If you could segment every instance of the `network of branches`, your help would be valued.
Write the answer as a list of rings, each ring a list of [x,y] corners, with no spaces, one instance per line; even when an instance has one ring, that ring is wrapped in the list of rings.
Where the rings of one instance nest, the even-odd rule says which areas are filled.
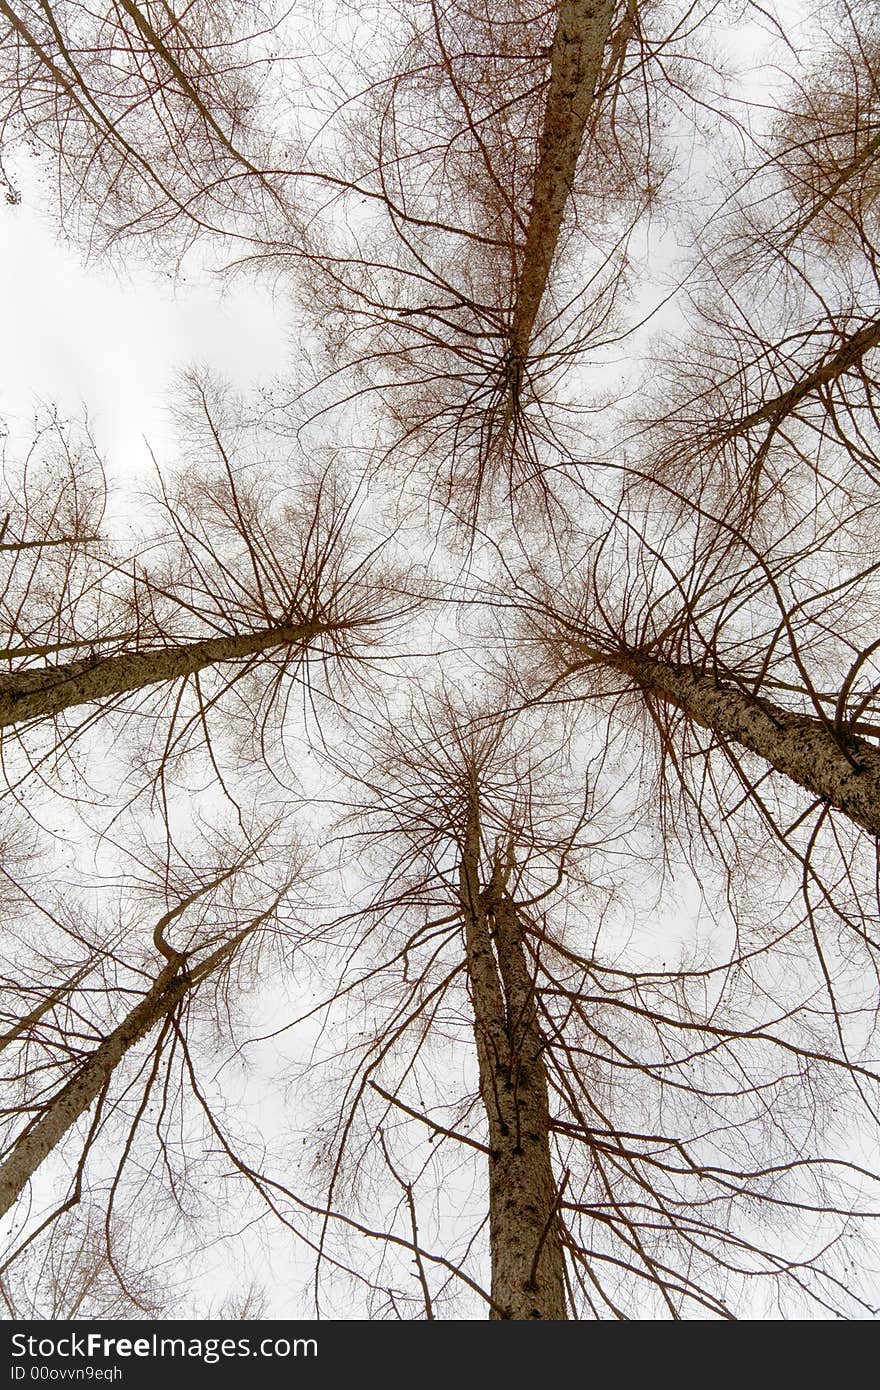
[[[147,288],[156,266],[223,288],[236,276],[266,287],[296,328],[275,377],[248,394],[201,366],[180,375],[172,401],[176,446],[137,490],[89,424],[48,408],[4,436],[0,522],[0,1053],[0,1303],[9,1317],[314,1316],[396,1319],[864,1318],[880,1308],[872,1229],[880,1210],[880,862],[880,19],[866,0],[318,0],[308,9],[219,0],[0,0],[0,173],[11,219],[30,195],[83,257]]]

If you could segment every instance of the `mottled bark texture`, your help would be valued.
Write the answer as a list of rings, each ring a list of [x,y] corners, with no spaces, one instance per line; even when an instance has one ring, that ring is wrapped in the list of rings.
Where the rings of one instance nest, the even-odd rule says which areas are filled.
[[[238,661],[277,647],[305,645],[324,630],[317,624],[265,628],[249,634],[219,637],[143,651],[122,653],[0,675],[0,727],[56,716],[66,709],[195,674],[211,665]]]
[[[635,654],[614,656],[596,651],[593,658],[635,680],[645,692],[677,706],[695,723],[711,731],[721,742],[734,741],[766,760],[775,769],[876,836],[880,836],[880,748],[842,726],[836,729],[833,719],[790,712],[763,697],[721,681],[695,668],[675,665]]]
[[[517,914],[496,875],[485,892],[479,887],[480,841],[478,813],[472,808],[459,870],[460,891],[481,1092],[489,1127],[489,1189],[493,1319],[565,1320],[564,1261],[557,1214],[557,1189],[552,1170],[549,1140],[550,1126],[547,1081],[532,982],[526,962]]]
[[[510,332],[511,357],[517,362],[524,363],[555,253],[566,205],[570,193],[590,114],[615,6],[614,0],[559,0],[555,33],[551,51],[551,71],[527,231]]]

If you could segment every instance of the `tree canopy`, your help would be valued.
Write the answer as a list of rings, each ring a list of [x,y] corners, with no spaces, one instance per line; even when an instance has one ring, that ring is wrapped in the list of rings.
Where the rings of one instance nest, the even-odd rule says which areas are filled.
[[[0,0],[0,171],[11,219],[30,195],[79,254],[148,290],[156,270],[224,288],[238,277],[267,286],[294,328],[275,377],[241,393],[204,364],[182,373],[171,396],[176,445],[138,490],[89,424],[49,407],[5,439],[0,507],[0,881],[5,923],[0,939],[0,1299],[10,1317],[156,1317],[182,1259],[194,1315],[535,1319],[868,1317],[876,1312],[880,819],[880,19],[864,0],[322,0],[307,8],[157,0]]]

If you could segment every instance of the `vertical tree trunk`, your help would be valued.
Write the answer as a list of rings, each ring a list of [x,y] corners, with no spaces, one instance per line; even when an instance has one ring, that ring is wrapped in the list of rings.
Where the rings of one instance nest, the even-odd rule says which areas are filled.
[[[616,0],[559,0],[556,27],[551,53],[551,72],[525,246],[511,325],[510,343],[513,360],[524,362],[537,315],[553,261],[567,201],[570,194],[610,30]]]
[[[550,1156],[547,1084],[531,981],[527,970],[515,909],[505,897],[494,903],[479,891],[480,836],[477,809],[472,809],[460,869],[460,888],[481,1092],[489,1126],[489,1183],[493,1318],[561,1320],[566,1317],[563,1252],[557,1223],[557,1195]],[[494,951],[490,923],[496,928]]]

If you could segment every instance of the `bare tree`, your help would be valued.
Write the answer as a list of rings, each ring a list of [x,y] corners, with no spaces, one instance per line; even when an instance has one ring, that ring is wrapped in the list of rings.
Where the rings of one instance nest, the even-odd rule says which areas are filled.
[[[691,99],[698,14],[686,23],[660,6],[642,9],[591,3],[471,5],[430,1],[379,32],[394,54],[386,75],[364,74],[364,93],[347,95],[333,152],[341,171],[315,194],[317,227],[301,238],[274,238],[248,264],[289,265],[306,278],[310,302],[322,306],[331,359],[318,399],[318,412],[377,393],[384,407],[378,429],[388,462],[407,471],[422,461],[432,482],[431,495],[472,532],[480,516],[481,498],[527,516],[548,507],[555,471],[572,457],[571,419],[590,413],[559,397],[566,372],[606,350],[620,331],[628,243],[663,181],[663,157],[653,136],[657,108]],[[437,459],[448,460],[437,480]]]
[[[122,238],[175,240],[184,247],[201,233],[235,235],[262,202],[283,203],[283,181],[270,154],[269,124],[260,110],[259,83],[278,57],[272,38],[276,22],[262,7],[222,6],[209,1],[176,14],[170,6],[121,0],[95,10],[77,2],[54,5],[3,0],[0,12],[0,98],[5,144],[20,141],[54,161],[70,229],[87,218],[87,237],[102,249]]]
[[[108,1258],[102,1212],[94,1206],[85,1212],[69,1213],[51,1228],[45,1239],[11,1267],[0,1281],[0,1297],[10,1320],[31,1319],[157,1318],[165,1314],[167,1307],[150,1276],[131,1267],[118,1247]]]
[[[169,840],[163,852],[140,851],[152,871],[145,875],[129,868],[115,907],[97,916],[89,903],[72,905],[70,889],[63,904],[51,911],[32,898],[29,904],[30,980],[7,986],[8,1007],[19,1019],[3,1038],[5,1085],[3,1152],[0,1161],[3,1212],[10,1210],[29,1186],[33,1190],[32,1211],[21,1220],[4,1257],[3,1273],[18,1282],[48,1239],[40,1259],[67,1261],[66,1246],[81,1237],[92,1249],[92,1237],[79,1223],[79,1234],[53,1236],[57,1221],[65,1231],[82,1201],[86,1213],[101,1213],[103,1247],[120,1295],[148,1307],[135,1292],[143,1280],[128,1281],[114,1255],[127,1227],[118,1232],[112,1213],[123,1204],[126,1163],[135,1167],[141,1193],[145,1169],[142,1132],[152,1126],[160,1144],[159,1172],[166,1174],[167,1192],[160,1187],[153,1200],[170,1198],[182,1212],[187,1203],[185,1170],[175,1175],[172,1130],[181,1051],[187,1056],[187,1036],[215,1012],[221,1029],[230,1027],[225,991],[242,992],[251,961],[288,963],[303,932],[295,923],[307,867],[289,832],[283,840],[271,826],[237,847],[229,834],[214,835],[214,843],[182,849]],[[46,978],[53,958],[60,963],[66,945],[86,961],[58,987]],[[66,1193],[57,1201],[59,1155],[67,1157]],[[34,1188],[40,1168],[51,1159],[55,1179]],[[148,928],[152,901],[167,905]],[[93,1275],[76,1267],[70,1277],[85,1277],[84,1298]]]
[[[833,6],[780,94],[771,120],[751,132],[749,155],[726,173],[734,188],[722,213],[696,236],[689,269],[691,334],[679,343],[660,340],[651,356],[660,358],[659,380],[646,388],[656,414],[639,405],[639,430],[633,442],[643,459],[682,489],[694,486],[750,513],[791,474],[796,461],[803,472],[837,479],[842,466],[856,465],[876,487],[876,352],[880,338],[878,323],[876,151],[878,119],[876,26],[864,6],[842,4]]]
[[[196,373],[178,402],[182,461],[158,474],[158,523],[122,543],[104,513],[101,466],[90,434],[50,419],[22,466],[8,459],[0,524],[3,772],[54,872],[39,886],[17,867],[16,831],[2,840],[10,935],[2,954],[0,1204],[10,1230],[0,1286],[8,1310],[154,1307],[146,1262],[128,1258],[145,1205],[191,1250],[255,1225],[312,1262],[314,1304],[376,1317],[534,1319],[865,1315],[877,1298],[853,1263],[877,1211],[880,696],[876,543],[880,471],[877,19],[860,0],[784,23],[758,4],[736,15],[773,32],[774,89],[725,84],[714,46],[734,6],[599,0],[432,0],[377,9],[329,2],[304,39],[280,12],[118,1],[102,8],[0,0],[0,132],[50,154],[64,220],[93,248],[138,241],[168,262],[195,242],[299,298],[301,334],[275,390],[249,403]],[[278,1049],[254,1089],[278,1098],[257,1127],[228,1077],[264,1047]],[[209,822],[220,804],[233,829],[188,850],[181,826],[195,806]],[[89,912],[82,855],[93,854],[102,910]],[[34,1268],[46,1269],[55,1302],[34,1297]],[[307,47],[330,16],[338,25],[319,54]],[[260,1290],[232,1307],[260,1315]]]

